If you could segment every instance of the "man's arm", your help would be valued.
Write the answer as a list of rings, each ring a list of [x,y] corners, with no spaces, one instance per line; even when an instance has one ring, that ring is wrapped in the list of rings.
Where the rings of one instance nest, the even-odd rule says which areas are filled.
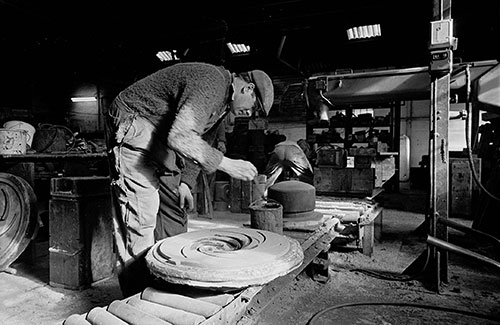
[[[181,176],[181,183],[179,186],[180,202],[180,206],[183,207],[184,203],[188,203],[190,211],[193,207],[193,202],[192,191],[196,185],[199,174],[201,170],[200,166],[191,161],[188,158],[185,162],[185,167],[182,171]],[[201,137],[214,147],[225,154],[225,150],[220,150],[219,146],[221,138],[225,141],[225,132],[226,128],[223,120],[216,129],[211,130]]]
[[[203,170],[210,173],[216,171],[222,160],[223,154],[214,148],[201,137],[206,122],[209,118],[209,112],[201,108],[196,109],[187,102],[180,109],[173,123],[167,139],[170,147],[185,157],[198,163]]]
[[[209,145],[200,135],[205,124],[204,120],[208,119],[207,113],[203,110],[195,111],[193,107],[186,103],[179,111],[168,136],[168,142],[171,148],[175,150],[184,156],[197,162],[205,172],[210,173],[220,170],[235,178],[245,180],[252,180],[257,174],[257,168],[251,163],[244,160],[236,160],[224,157],[222,153]]]

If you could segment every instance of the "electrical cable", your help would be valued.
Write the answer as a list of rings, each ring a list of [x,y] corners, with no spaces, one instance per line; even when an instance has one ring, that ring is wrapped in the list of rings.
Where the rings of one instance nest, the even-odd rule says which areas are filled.
[[[469,128],[470,104],[471,83],[470,78],[470,65],[466,65],[466,103],[465,107],[466,107],[465,131],[465,135],[467,154],[469,165],[473,179],[476,183],[481,189],[485,193],[493,199],[500,202],[500,198],[497,197],[488,191],[479,180],[477,173],[475,169],[472,156],[472,152],[470,147]]]
[[[412,275],[398,274],[398,275],[386,272],[384,272],[362,269],[351,269],[350,272],[359,272],[379,279],[393,281],[399,281],[404,282],[411,281],[416,279],[420,276],[423,275],[426,270],[430,260],[430,250],[428,245],[426,252],[426,260],[421,270]]]
[[[500,323],[500,319],[496,317],[482,314],[470,311],[458,309],[447,307],[423,304],[412,303],[398,302],[360,302],[356,303],[349,303],[336,305],[328,307],[316,313],[311,317],[307,323],[307,325],[313,325],[317,324],[317,320],[323,315],[328,312],[333,310],[347,307],[366,306],[383,306],[406,307],[410,307],[440,311],[455,313],[461,314],[469,316],[488,320]]]
[[[325,97],[322,90],[319,90],[319,93],[322,100],[331,108],[335,108],[335,106],[329,99]]]
[[[43,124],[39,124],[39,128],[41,129],[54,130],[53,135],[50,141],[43,148],[38,150],[38,152],[43,152],[49,148],[54,142],[58,134],[57,129],[61,129],[65,131],[70,134],[70,136],[69,140],[71,144],[69,148],[66,149],[66,153],[67,152],[71,151],[74,147],[76,143],[76,138],[72,130],[69,128],[63,125],[56,125],[44,123]]]

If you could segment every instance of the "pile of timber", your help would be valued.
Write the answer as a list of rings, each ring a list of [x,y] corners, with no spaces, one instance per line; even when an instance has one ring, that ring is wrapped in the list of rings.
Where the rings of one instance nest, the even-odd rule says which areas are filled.
[[[365,199],[343,197],[323,196],[316,196],[316,204],[315,211],[338,219],[343,223],[348,223],[352,222],[359,223],[364,223],[371,219],[373,213],[377,210],[378,206],[377,204]]]

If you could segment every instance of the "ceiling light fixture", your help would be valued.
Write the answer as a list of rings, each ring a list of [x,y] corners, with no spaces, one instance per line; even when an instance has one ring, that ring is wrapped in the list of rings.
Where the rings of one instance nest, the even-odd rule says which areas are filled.
[[[380,37],[381,35],[381,28],[380,24],[373,24],[375,25],[370,25],[354,27],[347,29],[347,35],[349,40],[362,39],[367,38]]]
[[[241,44],[227,43],[227,45],[229,49],[232,54],[246,54],[250,52],[250,46],[245,44]]]
[[[71,100],[73,102],[96,102],[97,100],[97,98],[95,97],[72,97]]]
[[[169,61],[173,61],[180,60],[178,56],[177,55],[177,50],[173,50],[171,51],[158,51],[156,55],[160,61],[164,62]]]

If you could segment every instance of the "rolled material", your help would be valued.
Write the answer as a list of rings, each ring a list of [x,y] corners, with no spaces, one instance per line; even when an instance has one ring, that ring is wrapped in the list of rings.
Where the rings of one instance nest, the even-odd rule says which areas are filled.
[[[127,303],[136,308],[144,312],[176,325],[195,325],[199,324],[205,320],[205,317],[193,313],[163,305],[153,302],[144,300],[136,296],[127,301]]]
[[[234,296],[230,294],[222,294],[218,295],[208,296],[195,297],[191,297],[193,298],[218,305],[222,307],[226,306],[229,303],[234,300]]]
[[[258,200],[254,202],[249,206],[251,221],[251,228],[265,230],[280,234],[284,233],[283,232],[283,208],[281,204],[275,201],[270,200],[268,201],[262,200]]]
[[[121,301],[115,300],[108,306],[107,311],[118,317],[126,322],[131,325],[140,325],[144,324],[153,325],[172,325],[172,324],[152,315],[146,313],[126,303]]]
[[[149,287],[143,291],[141,298],[148,301],[173,308],[176,308],[188,312],[203,316],[203,317],[208,318],[217,312],[222,308],[215,304],[176,294],[165,292]]]
[[[190,297],[199,300],[212,303],[224,307],[235,299],[235,297],[232,293],[219,293],[215,291],[211,290],[203,290],[198,288],[192,287],[182,287],[182,295]]]
[[[85,319],[87,315],[83,314],[81,315],[77,314],[73,314],[64,320],[63,325],[92,325]]]
[[[100,307],[96,307],[89,311],[87,315],[86,320],[92,324],[93,325],[128,325],[127,323],[111,313]]]

